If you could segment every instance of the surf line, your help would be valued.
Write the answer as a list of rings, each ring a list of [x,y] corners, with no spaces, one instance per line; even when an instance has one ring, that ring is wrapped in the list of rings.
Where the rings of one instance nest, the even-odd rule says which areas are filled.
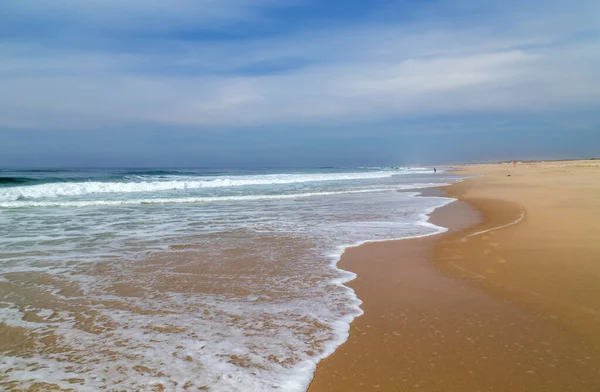
[[[486,233],[492,231],[497,230],[511,226],[517,224],[524,219],[525,215],[525,211],[523,210],[518,218],[514,221],[504,225],[491,228],[473,233],[470,234],[465,237],[464,241],[465,241],[470,237]]]

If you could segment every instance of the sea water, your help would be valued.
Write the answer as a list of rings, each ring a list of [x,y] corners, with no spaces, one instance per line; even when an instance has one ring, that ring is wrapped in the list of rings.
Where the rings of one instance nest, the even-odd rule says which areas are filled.
[[[361,313],[359,298],[343,284],[355,276],[335,267],[346,247],[369,241],[431,235],[445,230],[427,222],[427,214],[452,199],[420,196],[418,190],[457,181],[456,177],[427,168],[361,168],[357,169],[280,170],[139,170],[44,170],[0,171],[0,381],[1,389],[58,388],[82,391],[119,390],[305,391],[319,360],[329,355],[347,339],[350,322]]]

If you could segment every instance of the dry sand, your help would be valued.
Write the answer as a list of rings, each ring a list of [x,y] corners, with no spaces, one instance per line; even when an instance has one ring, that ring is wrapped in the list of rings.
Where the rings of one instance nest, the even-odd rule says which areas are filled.
[[[320,363],[309,391],[600,391],[600,161],[562,162],[477,165],[459,167],[466,174],[485,174],[449,187],[448,194],[462,200],[434,212],[431,221],[452,228],[447,234],[419,239],[368,244],[346,251],[338,266],[358,273],[358,278],[349,284],[363,301],[365,314],[352,323],[349,340],[330,357]]]

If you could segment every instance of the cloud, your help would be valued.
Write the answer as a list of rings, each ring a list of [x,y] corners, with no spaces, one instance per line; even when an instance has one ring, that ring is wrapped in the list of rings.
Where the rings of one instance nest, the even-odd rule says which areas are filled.
[[[534,113],[600,106],[600,85],[594,82],[599,78],[600,63],[598,29],[589,13],[570,11],[566,18],[557,3],[547,3],[550,11],[523,19],[523,13],[493,10],[473,17],[457,16],[449,19],[433,13],[427,18],[395,24],[377,14],[357,23],[318,24],[318,28],[285,31],[280,34],[250,34],[245,38],[220,39],[208,34],[186,36],[192,27],[219,31],[230,29],[235,37],[235,23],[279,23],[267,15],[275,3],[270,1],[229,0],[225,2],[180,0],[173,3],[133,1],[123,2],[96,0],[84,3],[66,0],[49,2],[43,9],[34,1],[11,3],[13,15],[52,19],[52,23],[64,23],[70,35],[80,28],[95,45],[62,45],[66,38],[62,32],[41,46],[36,40],[14,33],[15,38],[0,45],[0,84],[0,126],[80,129],[109,125],[138,123],[197,126],[203,129],[302,125],[325,126],[442,115],[490,113]],[[459,9],[474,7],[472,2],[462,2]],[[581,2],[589,9],[595,7],[592,2]],[[118,41],[131,40],[128,46]],[[89,31],[103,31],[99,36]]]

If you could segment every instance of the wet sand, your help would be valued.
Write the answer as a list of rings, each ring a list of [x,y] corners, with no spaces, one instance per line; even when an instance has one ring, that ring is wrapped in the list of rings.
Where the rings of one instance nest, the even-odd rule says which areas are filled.
[[[368,244],[347,250],[338,266],[357,273],[359,277],[349,284],[363,302],[364,314],[352,323],[349,340],[331,356],[320,363],[309,391],[568,391],[600,391],[600,187],[600,161],[574,161],[519,164],[515,168],[508,164],[462,166],[458,169],[467,174],[485,174],[447,188],[448,195],[461,200],[434,212],[431,221],[452,229],[444,235],[410,240]]]

